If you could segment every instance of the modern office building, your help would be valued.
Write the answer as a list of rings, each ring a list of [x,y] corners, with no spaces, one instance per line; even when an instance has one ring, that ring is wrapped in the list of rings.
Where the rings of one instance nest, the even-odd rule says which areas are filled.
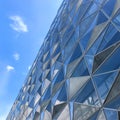
[[[15,101],[13,106],[6,120],[120,120],[120,0],[64,0],[57,14],[43,43],[28,75],[25,83],[21,89],[19,94]]]

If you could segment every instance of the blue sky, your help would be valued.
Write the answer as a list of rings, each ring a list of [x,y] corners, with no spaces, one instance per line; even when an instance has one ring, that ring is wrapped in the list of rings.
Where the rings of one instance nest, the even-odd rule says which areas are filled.
[[[0,0],[0,120],[5,120],[5,119],[8,114],[13,103],[19,92],[19,91],[23,84],[30,68],[45,37],[53,20],[62,1],[63,0]]]

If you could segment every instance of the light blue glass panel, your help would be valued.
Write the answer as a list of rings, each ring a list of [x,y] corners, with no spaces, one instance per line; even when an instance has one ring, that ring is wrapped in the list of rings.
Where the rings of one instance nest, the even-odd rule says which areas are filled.
[[[99,102],[98,97],[96,93],[93,85],[90,79],[85,86],[82,86],[84,87],[79,90],[77,96],[76,94],[76,98],[75,101],[78,102],[86,104],[95,105],[99,105]]]
[[[115,80],[115,78],[117,74],[117,72],[112,72],[114,73],[102,74],[104,75],[95,76],[93,77],[93,81],[94,81],[99,95],[101,99],[102,103],[104,102],[113,84]]]
[[[70,56],[71,52],[72,51],[75,44],[77,40],[76,37],[76,33],[74,32],[70,39],[67,43],[65,47],[65,55],[64,53],[65,57],[65,60]],[[72,47],[71,48],[71,46],[72,46]]]
[[[118,96],[116,97],[106,104],[105,105],[106,108],[109,108],[116,109],[116,110],[120,108],[120,96]]]
[[[85,57],[84,57],[86,61],[88,68],[90,73],[92,73],[93,64],[94,60],[94,56],[89,55],[85,55]]]
[[[115,16],[112,21],[115,23],[116,27],[120,29],[120,9]]]
[[[118,116],[117,111],[106,109],[104,109],[105,117],[106,115],[107,120],[118,120]]]
[[[59,101],[67,101],[67,93],[66,89],[67,89],[65,82],[64,84],[61,88],[61,90],[57,98]]]
[[[82,52],[79,44],[78,43],[70,59],[69,63],[75,60],[81,56],[82,54]]]
[[[49,86],[45,92],[44,93],[41,99],[43,101],[48,100],[50,98],[51,94],[51,86],[49,84]]]
[[[89,8],[86,13],[84,18],[86,18],[94,13],[98,11],[98,7],[96,3],[94,2],[91,3],[93,4],[90,4]]]
[[[80,44],[82,45],[83,52],[85,50],[87,46],[89,41],[92,34],[93,30],[92,30],[86,34],[85,33],[85,37],[84,35],[80,40]]]
[[[72,75],[72,77],[86,76],[90,75],[89,74],[88,70],[86,66],[86,64],[84,60],[84,59],[81,61],[80,62],[75,69]]]
[[[115,6],[116,0],[107,0],[106,4],[104,5],[103,10],[110,16],[111,16]]]
[[[72,23],[75,25],[77,25],[77,24],[81,19],[85,13],[90,4],[90,2],[86,3],[88,4],[82,4],[78,9],[73,19]]]
[[[53,80],[52,84],[54,85],[62,81],[63,79],[64,81],[64,71],[62,67],[59,72],[57,74]]]
[[[99,52],[100,51],[107,48],[108,47],[119,41],[120,41],[120,33],[111,23],[104,37],[104,39],[101,44],[99,48]]]

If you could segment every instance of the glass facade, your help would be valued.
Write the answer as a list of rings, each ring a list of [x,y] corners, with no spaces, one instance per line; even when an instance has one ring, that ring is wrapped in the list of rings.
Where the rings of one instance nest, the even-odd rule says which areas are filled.
[[[7,120],[119,120],[120,118],[120,1],[118,0],[64,0],[55,18],[45,39],[43,44],[40,49],[25,82],[25,83],[21,89],[19,94],[15,101],[7,118]]]

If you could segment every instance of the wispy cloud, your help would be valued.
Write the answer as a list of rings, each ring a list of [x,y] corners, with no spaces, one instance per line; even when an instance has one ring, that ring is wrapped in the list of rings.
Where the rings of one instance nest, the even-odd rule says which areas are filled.
[[[28,66],[28,70],[30,70],[31,66]]]
[[[24,22],[22,18],[23,17],[21,17],[17,15],[13,16],[8,17],[14,22],[10,24],[10,27],[14,30],[18,32],[28,32],[28,28],[26,24]]]
[[[6,65],[5,67],[6,68],[1,71],[0,70],[0,74],[2,74],[1,78],[0,79],[0,96],[2,96],[6,94],[7,86],[8,85],[11,74],[11,72],[15,70],[15,68],[14,67],[10,65]],[[1,119],[0,118],[0,120],[1,120]]]
[[[20,58],[20,57],[19,53],[15,53],[14,55],[13,53],[13,57],[17,62]]]
[[[9,65],[7,65],[6,68],[9,73],[10,71],[14,70],[14,67]]]

